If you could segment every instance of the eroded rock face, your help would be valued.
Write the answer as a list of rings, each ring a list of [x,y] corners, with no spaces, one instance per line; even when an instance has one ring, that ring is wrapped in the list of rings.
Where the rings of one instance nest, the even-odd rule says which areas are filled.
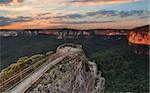
[[[150,32],[139,32],[131,31],[128,35],[128,42],[133,44],[137,44],[150,45],[150,37],[149,39],[150,35]]]
[[[39,83],[34,85],[33,89],[32,89],[26,93],[104,93],[105,85],[105,80],[102,76],[101,78],[101,73],[97,71],[97,65],[93,62],[88,61],[86,57],[83,52],[76,56],[75,57],[71,56],[71,55],[67,57],[58,64],[53,67],[43,75],[41,79],[40,78]]]

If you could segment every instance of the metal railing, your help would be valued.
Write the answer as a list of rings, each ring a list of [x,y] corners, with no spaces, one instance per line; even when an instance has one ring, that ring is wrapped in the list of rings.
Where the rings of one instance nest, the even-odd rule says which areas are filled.
[[[14,87],[25,79],[31,74],[35,71],[39,69],[41,66],[42,68],[43,63],[46,64],[62,56],[61,54],[60,56],[60,54],[56,52],[56,53],[52,55],[50,59],[49,59],[46,57],[32,65],[25,69],[20,72],[19,72],[8,79],[4,81],[0,84],[0,92],[4,92]],[[64,58],[68,60],[71,60],[77,57],[78,56],[79,56],[83,53],[80,53],[78,54],[72,58],[70,59],[67,58],[67,56]]]
[[[61,55],[59,55],[56,53],[51,56],[51,59],[47,60],[49,59],[46,57],[42,59],[34,64],[33,64],[27,68],[17,73],[8,79],[4,81],[1,83],[0,84],[0,92],[4,92],[5,91],[11,87],[15,86],[16,85],[21,81],[25,79],[27,77],[28,77],[29,74],[36,70],[44,63],[48,61],[50,61],[54,60],[60,56]]]
[[[0,92],[2,92],[9,88],[15,84],[20,81],[29,74],[33,71],[37,69],[36,68],[40,66],[44,61],[45,63],[47,58],[45,58],[41,60],[32,65],[25,69],[14,75],[8,79],[4,81],[0,84]]]

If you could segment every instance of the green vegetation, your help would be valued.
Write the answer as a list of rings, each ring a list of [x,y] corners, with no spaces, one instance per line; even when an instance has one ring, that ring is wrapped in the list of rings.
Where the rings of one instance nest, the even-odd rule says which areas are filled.
[[[11,65],[4,69],[0,72],[0,83],[4,81],[5,80],[6,80],[15,74],[19,72],[33,64],[39,61],[45,57],[45,55],[43,54],[36,54],[38,55],[34,55],[30,57],[22,57],[17,60],[16,63],[11,64]]]
[[[1,38],[1,47],[0,64],[1,64],[0,69],[1,70],[5,68],[11,64],[16,62],[16,60],[17,60],[23,56],[29,56],[27,57],[37,54],[43,54],[50,50],[55,50],[55,49],[60,43],[57,42],[57,40],[50,36],[35,36],[37,37],[31,36],[32,37],[28,36],[20,36],[16,37],[9,37]],[[51,45],[53,46],[50,46]]]
[[[102,72],[102,75],[105,77],[106,81],[106,93],[115,92],[125,92],[129,91],[138,93],[147,92],[149,91],[149,60],[148,56],[138,55],[136,55],[127,49],[127,47],[123,46],[113,47],[103,51],[97,52],[91,55],[91,58],[96,60],[96,61],[98,65],[99,70],[103,71]]]
[[[17,62],[20,66],[25,68],[35,60],[25,61],[31,59],[28,56],[41,53],[45,53],[50,50],[51,50],[55,51],[58,45],[65,43],[63,42],[71,43],[69,42],[75,43],[82,44],[85,52],[87,56],[93,58],[91,59],[95,59],[98,65],[98,69],[102,71],[102,75],[105,77],[106,81],[106,92],[110,93],[116,91],[120,92],[129,91],[137,92],[141,93],[141,91],[148,91],[149,81],[148,83],[149,77],[149,60],[148,56],[141,55],[136,55],[132,53],[133,52],[128,50],[128,43],[126,39],[126,37],[123,37],[125,38],[120,40],[112,39],[105,39],[107,38],[102,36],[100,37],[89,38],[83,39],[85,38],[74,39],[70,39],[65,41],[61,40],[57,40],[56,38],[49,36],[30,36],[32,37],[26,36],[20,36],[16,37],[13,37],[1,38],[1,56],[0,54],[1,62],[1,66],[0,70],[15,62],[16,59],[20,58]],[[9,67],[5,69],[4,69],[1,74],[0,76],[2,76],[9,73],[9,75],[13,74],[14,71]],[[19,58],[24,55],[28,55],[25,57]],[[25,62],[26,64],[23,63]]]

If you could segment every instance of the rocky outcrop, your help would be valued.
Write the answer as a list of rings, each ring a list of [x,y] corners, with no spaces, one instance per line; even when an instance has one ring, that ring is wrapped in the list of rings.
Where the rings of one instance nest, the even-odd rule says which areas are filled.
[[[142,55],[149,55],[149,51],[150,41],[150,34],[149,30],[150,26],[149,25],[145,25],[147,26],[144,26],[136,28],[133,29],[128,32],[128,41],[130,50],[134,52],[135,54]]]
[[[149,29],[150,31],[150,25],[145,25],[147,26],[138,27],[133,29],[128,32],[128,42],[131,44],[135,44],[146,45],[150,45],[150,37],[149,39],[150,35]]]
[[[97,65],[93,62],[89,61],[84,54],[83,50],[82,52],[81,50],[80,53],[76,56],[72,56],[76,54],[71,54],[60,62],[60,63],[54,66],[41,77],[39,81],[38,79],[38,83],[34,84],[31,89],[26,92],[28,93],[104,93],[105,85],[105,80],[102,76],[101,78],[101,74],[98,70],[97,72]],[[70,49],[68,50],[72,49],[74,52],[76,48],[69,47],[67,49],[65,46],[65,50]],[[64,50],[63,48],[62,50]],[[60,52],[60,49],[59,50]]]
[[[132,44],[137,44],[150,45],[150,37],[149,39],[150,35],[150,32],[139,32],[131,31],[128,35],[128,42]]]

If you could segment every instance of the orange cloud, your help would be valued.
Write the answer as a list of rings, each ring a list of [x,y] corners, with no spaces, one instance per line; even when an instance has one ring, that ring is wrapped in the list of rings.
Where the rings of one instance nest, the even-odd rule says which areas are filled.
[[[3,0],[1,1],[0,2],[0,6],[15,5],[19,4],[23,2],[23,0]]]
[[[0,29],[23,29],[36,28],[45,28],[58,27],[63,25],[61,24],[53,24],[49,22],[51,21],[55,21],[53,20],[46,20],[48,21],[42,20],[34,20],[36,21],[25,22],[21,22],[13,23],[9,25],[4,26],[0,26]]]
[[[137,2],[142,1],[144,0],[73,0],[75,1],[70,1],[73,3],[80,6],[81,5],[100,5],[113,4],[127,3],[133,2]]]
[[[129,28],[133,28],[139,26],[148,24],[148,21],[147,21],[143,19],[139,20],[127,20],[112,22],[100,23],[96,23],[88,24],[90,23],[82,24],[57,24],[56,24],[52,22],[57,20],[45,21],[44,20],[42,21],[38,20],[29,22],[15,23],[8,25],[4,26],[0,26],[0,29],[22,29],[37,28],[49,28],[62,27],[66,27],[80,29],[91,29],[106,28],[118,28],[116,29],[120,28],[121,29],[126,28],[124,29]]]

